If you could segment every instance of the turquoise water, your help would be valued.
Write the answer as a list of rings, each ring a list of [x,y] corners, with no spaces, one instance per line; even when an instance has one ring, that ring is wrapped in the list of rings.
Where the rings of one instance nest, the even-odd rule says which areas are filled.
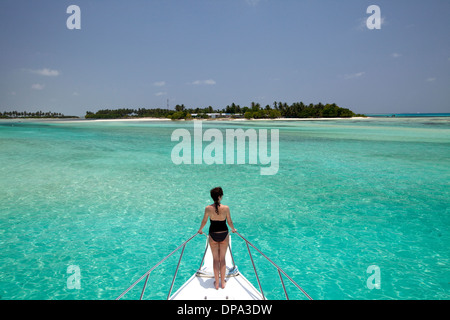
[[[250,128],[280,129],[280,166],[277,175],[261,176],[259,165],[173,165],[170,152],[177,142],[171,142],[171,133],[179,127],[193,131],[193,122],[110,122],[68,121],[64,122],[0,121],[0,299],[114,299],[146,271],[198,230],[205,205],[210,204],[209,189],[221,185],[225,194],[223,202],[229,205],[236,228],[281,267],[315,299],[450,299],[450,293],[450,165],[450,122],[448,118],[378,118],[357,120],[300,121],[204,122],[203,129]],[[151,274],[145,299],[166,299],[179,256],[177,253]],[[197,236],[188,244],[175,285],[175,290],[197,269],[204,249],[205,237]],[[284,299],[278,272],[253,251],[265,295],[270,299]],[[239,269],[258,287],[244,242],[233,235],[234,256]],[[71,274],[66,272],[70,265],[79,266],[81,289],[68,288],[67,281]],[[380,271],[380,289],[369,289],[367,268],[377,265]],[[303,295],[285,280],[291,299],[303,299]],[[125,298],[138,299],[142,285],[137,286]]]
[[[450,117],[450,113],[396,113],[390,113],[388,114],[367,114],[367,116],[374,117]]]

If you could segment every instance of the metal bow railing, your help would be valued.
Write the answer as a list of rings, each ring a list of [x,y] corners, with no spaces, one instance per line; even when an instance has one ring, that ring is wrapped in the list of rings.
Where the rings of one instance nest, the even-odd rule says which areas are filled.
[[[171,294],[178,271],[180,264],[181,260],[183,256],[186,244],[199,234],[197,232],[160,261],[154,266],[146,272],[136,281],[116,298],[116,300],[119,300],[140,282],[145,278],[145,282],[140,296],[140,300],[142,300],[146,289],[148,280],[151,273],[154,270],[176,252],[182,248],[182,251],[180,255],[175,273],[173,277],[169,292],[167,299],[169,299]],[[308,299],[312,300],[312,298],[306,293],[304,289],[299,286],[284,270],[277,265],[269,258],[250,242],[239,233],[236,230],[235,232],[238,236],[245,241],[248,251],[254,270],[259,287],[261,293],[264,300],[266,299],[263,292],[262,288],[252,255],[250,250],[250,246],[256,250],[276,268],[278,272],[285,295],[288,301],[289,299],[283,279],[282,274],[294,284]],[[206,246],[205,252],[203,256],[201,266],[207,250]],[[231,256],[233,257],[231,251],[231,247],[229,246]],[[234,257],[233,259],[233,265],[234,263]]]
[[[284,283],[282,276],[282,274],[288,278],[309,300],[313,300],[305,291],[305,290],[298,285],[290,276],[286,274],[286,272],[277,265],[269,258],[251,243],[239,233],[236,230],[235,232],[240,238],[244,240],[247,246],[248,251],[254,270],[260,290],[264,300],[265,300],[265,298],[259,278],[256,269],[255,264],[252,257],[249,245],[251,246],[256,250],[265,258],[277,269],[285,295],[287,300],[289,300],[289,299]]]
[[[150,273],[154,270],[166,260],[181,248],[182,248],[182,250],[174,276],[172,281],[167,300],[170,296],[175,280],[181,260],[187,243],[191,241],[192,239],[198,235],[198,233],[196,233],[170,253],[170,254],[165,257],[154,266],[145,273],[134,283],[129,287],[120,295],[116,298],[116,300],[120,300],[126,293],[134,287],[145,278],[145,282],[140,296],[140,300],[142,300],[147,284]]]

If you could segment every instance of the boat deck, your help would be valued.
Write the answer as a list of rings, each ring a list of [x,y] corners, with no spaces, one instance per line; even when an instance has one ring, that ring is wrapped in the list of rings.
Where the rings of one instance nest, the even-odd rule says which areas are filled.
[[[223,290],[220,286],[216,291],[214,284],[213,261],[211,249],[207,246],[203,265],[197,273],[195,274],[176,291],[169,299],[172,300],[263,300],[263,296],[238,270],[237,266],[234,265],[230,250],[227,250],[226,259],[227,270],[226,285]],[[230,238],[230,248],[231,246],[231,236]]]
[[[170,300],[262,300],[262,296],[244,276],[240,275],[234,276],[227,279],[227,283],[225,289],[219,288],[217,291],[214,286],[214,278],[206,278],[194,275],[176,292],[170,297]]]

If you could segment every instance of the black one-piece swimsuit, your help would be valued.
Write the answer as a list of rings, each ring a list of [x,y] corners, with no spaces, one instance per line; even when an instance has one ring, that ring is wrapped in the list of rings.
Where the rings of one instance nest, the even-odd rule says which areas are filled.
[[[211,220],[210,218],[210,223],[209,234],[214,241],[217,242],[223,242],[227,236],[228,234],[228,230],[226,222],[226,220],[221,221],[217,220]]]

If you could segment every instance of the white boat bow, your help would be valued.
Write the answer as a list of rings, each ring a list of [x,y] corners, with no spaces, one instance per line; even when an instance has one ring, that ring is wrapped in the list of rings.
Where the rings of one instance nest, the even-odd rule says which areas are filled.
[[[231,237],[229,237],[230,241],[230,245],[225,257],[226,263],[226,285],[224,289],[220,288],[216,290],[214,284],[213,258],[211,250],[207,239],[206,244],[206,250],[201,268],[173,294],[168,300],[263,300],[263,295],[239,272],[238,267],[234,264],[234,260],[232,256],[231,245]]]

